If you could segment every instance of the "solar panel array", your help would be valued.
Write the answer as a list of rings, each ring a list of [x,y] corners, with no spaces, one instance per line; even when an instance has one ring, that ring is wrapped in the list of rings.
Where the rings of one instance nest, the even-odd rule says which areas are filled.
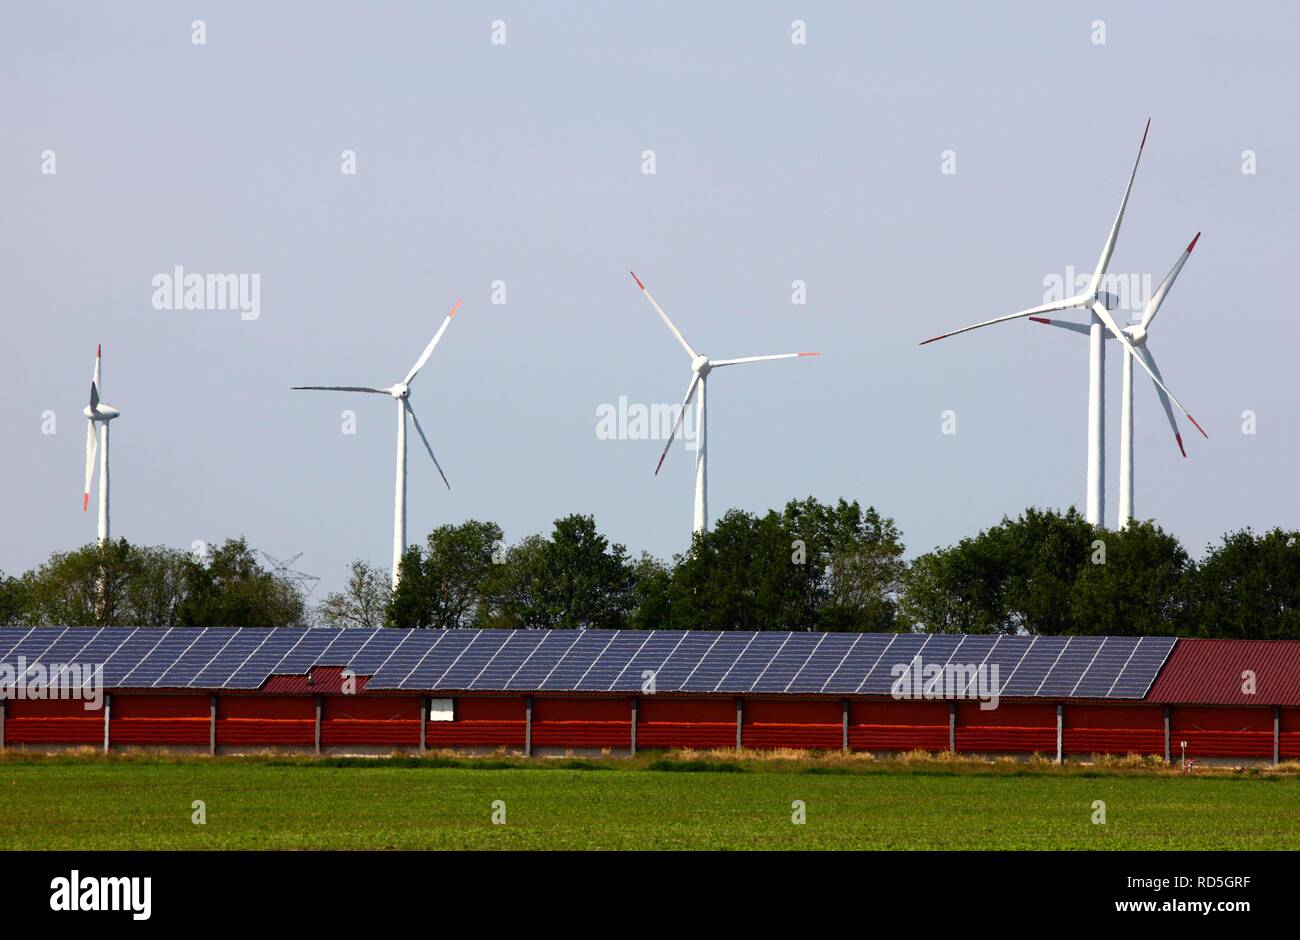
[[[433,692],[639,692],[652,676],[656,693],[780,693],[814,695],[889,695],[897,679],[896,666],[912,663],[952,667],[997,666],[999,695],[1007,697],[1142,699],[1177,641],[1173,638],[990,636],[986,635],[771,632],[518,630],[190,629],[43,627],[0,629],[0,661],[17,668],[20,656],[29,665],[102,665],[104,688],[207,689],[257,690],[273,675],[303,675],[315,666],[345,667],[359,676],[370,676],[367,689]],[[962,696],[984,692],[968,673]]]

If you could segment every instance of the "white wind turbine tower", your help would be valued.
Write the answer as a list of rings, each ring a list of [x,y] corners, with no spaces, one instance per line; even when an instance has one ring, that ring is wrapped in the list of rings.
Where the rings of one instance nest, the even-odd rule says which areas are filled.
[[[1113,253],[1150,124],[1148,120],[1126,191],[1105,243],[1098,263],[1084,292],[1068,298],[978,323],[922,341],[921,345],[1001,322],[1075,308],[1087,309],[1093,312],[1088,329],[1090,341],[1088,416],[1088,454],[1085,516],[1090,523],[1101,527],[1104,508],[1104,342],[1107,331],[1120,342],[1129,355],[1136,355],[1134,343],[1115,321],[1110,312],[1118,306],[1117,299],[1111,294],[1100,289]],[[1147,360],[1138,356],[1137,360],[1156,385],[1205,437],[1209,436],[1168,389]]]
[[[409,385],[426,363],[461,304],[458,299],[447,317],[404,379],[394,385],[384,388],[349,386],[311,386],[291,387],[295,390],[321,390],[344,391],[390,395],[397,402],[397,440],[393,546],[392,585],[395,590],[398,584],[400,561],[406,546],[406,482],[407,472],[406,419],[408,414],[448,490],[450,485],[437,460],[409,401],[410,392]]]
[[[712,360],[694,350],[662,309],[654,300],[635,273],[630,272],[643,294],[691,359],[692,375],[685,397],[655,471],[657,476],[689,405],[698,388],[698,398],[696,416],[696,465],[693,532],[705,532],[708,527],[708,511],[707,506],[706,393],[707,377],[713,368],[753,362],[821,355],[816,352],[802,352],[717,360]]]
[[[1124,529],[1133,517],[1134,476],[1133,471],[1133,421],[1132,370],[1133,354],[1126,349],[1124,353],[1121,411],[1120,486],[1117,529]],[[1125,327],[1124,332],[1155,375],[1161,374],[1149,342],[1149,329],[1156,315],[1200,237],[1199,231],[1174,266],[1150,297],[1138,323]],[[1181,435],[1169,398],[1161,386],[1157,384],[1155,389],[1182,455],[1186,457]],[[1090,329],[1085,325],[1034,316],[1030,320],[1087,335]]]
[[[83,510],[87,512],[97,446],[97,436],[96,423],[100,425],[98,437],[102,439],[99,443],[100,471],[99,482],[98,544],[103,545],[110,540],[110,519],[109,510],[110,500],[109,427],[111,420],[119,416],[121,412],[103,403],[100,398],[102,345],[97,347],[88,405],[83,412],[88,419],[85,476],[83,495]]]

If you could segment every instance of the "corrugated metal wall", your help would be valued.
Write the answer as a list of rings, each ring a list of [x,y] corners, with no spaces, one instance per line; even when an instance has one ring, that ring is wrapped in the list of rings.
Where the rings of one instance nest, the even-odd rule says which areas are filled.
[[[1188,758],[1272,758],[1274,709],[1178,705],[1172,707],[1171,754],[1177,759],[1186,740]],[[207,694],[115,694],[112,699],[110,735],[113,746],[206,745],[210,742],[210,700]],[[322,746],[418,747],[421,699],[415,696],[323,695],[320,733]],[[1068,755],[1164,753],[1164,705],[1069,704],[1064,708],[1063,749]],[[218,746],[312,746],[315,740],[316,696],[219,695],[217,705]],[[631,700],[537,696],[533,701],[532,744],[537,747],[625,749],[631,742]],[[835,700],[748,699],[743,702],[742,735],[744,747],[839,750],[843,739],[843,703]],[[949,749],[949,702],[852,701],[849,710],[848,738],[851,749],[876,751],[945,750]],[[698,699],[645,697],[638,700],[638,748],[734,748],[736,741],[736,702],[729,698]],[[1056,706],[1043,703],[1001,703],[997,709],[981,711],[975,701],[956,705],[955,746],[962,753],[1055,753]],[[428,747],[524,747],[525,703],[524,697],[457,697],[454,721],[425,724]],[[103,711],[86,711],[80,701],[7,701],[4,739],[7,744],[103,744]],[[1280,757],[1300,758],[1300,708],[1283,708],[1280,713]]]

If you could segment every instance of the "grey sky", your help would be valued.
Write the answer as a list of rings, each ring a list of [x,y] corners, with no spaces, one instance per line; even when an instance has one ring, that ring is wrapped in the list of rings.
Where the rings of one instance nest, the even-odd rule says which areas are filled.
[[[1297,322],[1291,277],[1300,245],[1300,140],[1294,121],[1300,7],[1278,3],[1236,7],[1159,4],[878,5],[795,2],[709,5],[500,4],[10,4],[0,34],[2,341],[0,345],[0,569],[14,573],[95,537],[95,512],[81,512],[85,398],[96,342],[105,344],[105,400],[124,412],[113,428],[113,534],[177,547],[240,534],[339,587],[352,557],[389,562],[395,409],[381,397],[288,391],[291,384],[389,384],[402,378],[457,296],[465,303],[414,388],[413,402],[454,487],[448,494],[422,450],[410,453],[410,540],[449,520],[496,519],[513,541],[570,512],[591,512],[610,537],[666,558],[689,542],[692,454],[676,448],[655,479],[658,442],[597,440],[596,409],[603,402],[676,402],[689,379],[689,362],[627,277],[634,268],[695,347],[717,357],[821,349],[822,359],[758,364],[716,373],[710,384],[710,510],[762,510],[798,496],[853,497],[897,519],[912,554],[956,539],[1031,505],[1083,505],[1087,344],[1069,334],[1016,322],[918,349],[920,338],[1041,302],[1047,275],[1094,265],[1148,116],[1153,126],[1111,270],[1161,279],[1196,230],[1205,233],[1151,333],[1167,381],[1212,437],[1184,433],[1190,458],[1180,459],[1146,377],[1137,383],[1136,514],[1170,527],[1195,554],[1230,527],[1295,526]],[[155,311],[150,278],[179,264],[189,271],[259,273],[262,315],[250,322],[231,311]],[[1114,524],[1117,490],[1120,355],[1108,347],[1106,522]],[[358,434],[340,434],[342,410],[356,410]],[[939,433],[944,409],[957,411],[958,434]],[[191,44],[192,19],[206,20],[207,45]],[[807,45],[790,43],[793,19],[807,21]],[[357,152],[357,176],[339,172],[344,149]],[[807,305],[790,303],[792,280],[807,282]],[[40,174],[45,149],[57,151],[57,175]],[[1258,174],[1241,173],[1242,151],[1257,152]],[[508,26],[505,46],[488,41],[496,18]],[[1240,433],[1245,409],[1257,413],[1258,434]],[[57,434],[40,433],[44,410],[57,412]],[[507,283],[507,304],[489,302],[495,279]],[[644,149],[656,151],[657,174],[641,174]],[[939,172],[947,149],[956,151],[957,174]],[[1092,43],[1095,19],[1106,21],[1106,44]]]

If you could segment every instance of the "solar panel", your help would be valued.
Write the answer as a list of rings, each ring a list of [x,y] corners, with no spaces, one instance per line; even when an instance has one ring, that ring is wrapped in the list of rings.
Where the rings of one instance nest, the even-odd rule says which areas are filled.
[[[609,687],[609,691],[628,691],[633,692],[653,690],[659,691],[658,672],[667,659],[689,635],[686,631],[653,631],[648,639],[637,651]]]
[[[427,690],[441,687],[437,684],[441,678],[474,639],[477,631],[467,630],[442,631],[437,644],[398,682],[398,688]]]
[[[625,670],[632,659],[649,641],[654,634],[648,631],[617,630],[612,641],[596,660],[574,688],[578,691],[607,691],[620,674]]]
[[[271,674],[274,667],[296,646],[301,642],[305,631],[286,630],[273,630],[265,642],[241,664],[236,669],[227,680],[224,687],[236,689],[253,689],[260,688]]]
[[[1171,637],[1141,637],[1137,647],[1121,674],[1107,694],[1108,698],[1139,699],[1146,696],[1152,684],[1176,643],[1176,639]]]
[[[444,690],[459,690],[468,689],[472,682],[504,645],[509,636],[508,632],[497,630],[483,630],[479,631],[465,631],[476,634],[471,641],[438,680],[435,687]]]
[[[1064,697],[1069,696],[1083,674],[1092,663],[1102,646],[1103,638],[1092,636],[1072,636],[1067,639],[1066,646],[1036,692],[1039,696]]]
[[[603,630],[583,630],[577,640],[557,663],[555,667],[538,687],[543,690],[554,691],[572,690],[593,666],[598,658],[613,641],[614,632]]]
[[[1033,637],[1017,667],[1003,679],[1001,694],[1005,696],[1035,696],[1040,686],[1066,647],[1067,637]]]
[[[542,642],[547,633],[539,630],[513,630],[508,632],[507,640],[471,682],[468,688],[475,689],[498,690],[504,688],[505,683],[510,679]]]
[[[537,689],[572,646],[581,637],[579,631],[563,630],[547,630],[542,641],[524,661],[507,682],[505,688],[511,690],[532,691]]]
[[[227,644],[206,664],[198,671],[189,683],[190,687],[205,688],[221,688],[247,659],[254,654],[275,634],[269,629],[243,629],[237,631]]]
[[[655,680],[657,692],[676,692],[695,669],[703,658],[723,634],[715,631],[695,631],[687,633],[660,668],[656,671]]]
[[[422,661],[447,631],[424,628],[412,630],[373,674],[367,684],[367,688],[400,688],[402,680]]]
[[[885,653],[897,635],[860,634],[851,646],[842,661],[832,669],[827,680],[823,685],[821,691],[825,693],[839,693],[846,694],[855,692],[864,679]]]
[[[863,694],[875,694],[886,695],[890,693],[898,677],[898,667],[906,667],[910,668],[928,639],[927,635],[911,634],[898,634],[869,673],[862,681],[857,691]]]
[[[1070,692],[1071,697],[1087,697],[1098,698],[1105,697],[1127,663],[1138,644],[1137,638],[1117,637],[1105,637],[1096,655]]]
[[[716,692],[742,692],[751,690],[758,678],[767,668],[774,656],[785,642],[787,634],[769,631],[749,634],[752,638],[740,654],[733,659],[729,668],[716,684]]]
[[[783,693],[838,695],[889,695],[894,684],[896,667],[912,663],[919,654],[922,665],[997,666],[1001,695],[1007,697],[1143,699],[1176,643],[1173,637],[1042,637],[939,634],[867,634],[717,631],[603,631],[311,629],[0,627],[0,661],[13,665],[22,656],[29,665],[66,663],[103,664],[106,688],[257,689],[273,674],[303,675],[317,665],[341,666],[369,679],[371,689],[640,693],[652,674],[655,691],[704,694]]]

